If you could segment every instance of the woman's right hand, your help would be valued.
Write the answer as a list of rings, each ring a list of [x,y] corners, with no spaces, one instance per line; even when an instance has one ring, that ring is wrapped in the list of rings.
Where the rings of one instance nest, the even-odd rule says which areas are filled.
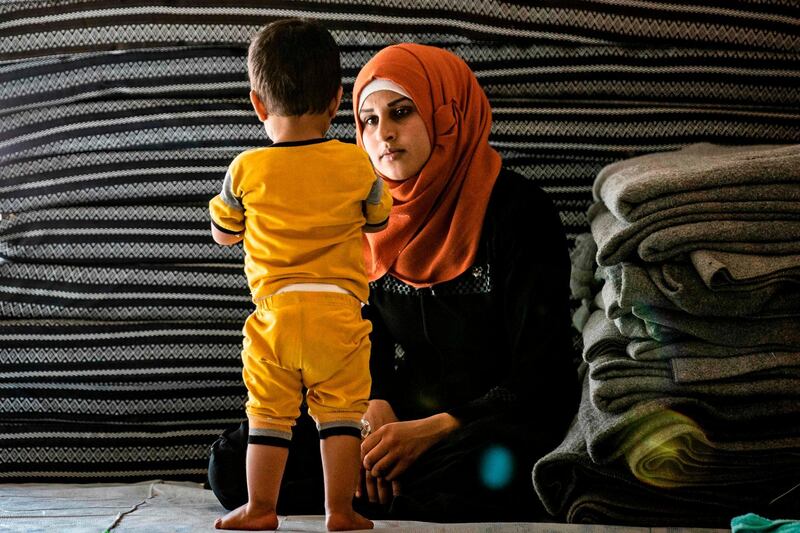
[[[391,482],[381,477],[375,477],[365,470],[362,463],[360,470],[360,481],[355,495],[360,498],[366,493],[368,501],[385,505],[390,503],[393,496],[399,494],[400,487],[397,481]],[[368,408],[363,418],[368,421],[372,432],[376,431],[385,424],[399,421],[391,406],[387,401],[378,399],[370,400]]]

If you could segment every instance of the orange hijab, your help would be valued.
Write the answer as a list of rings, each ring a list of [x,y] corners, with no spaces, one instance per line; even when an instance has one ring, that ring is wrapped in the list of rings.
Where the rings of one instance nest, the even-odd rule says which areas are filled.
[[[401,182],[385,180],[394,200],[388,228],[380,232],[366,234],[365,258],[368,277],[373,281],[388,272],[402,281],[415,287],[426,287],[453,279],[468,269],[475,259],[488,200],[501,167],[501,157],[488,143],[491,124],[491,107],[474,74],[462,59],[448,51],[436,47],[407,43],[387,47],[379,52],[363,67],[355,81],[353,99],[358,144],[363,147],[361,125],[358,119],[358,104],[361,90],[374,79],[388,79],[401,86],[411,97],[425,123],[432,148],[431,156],[416,176]]]

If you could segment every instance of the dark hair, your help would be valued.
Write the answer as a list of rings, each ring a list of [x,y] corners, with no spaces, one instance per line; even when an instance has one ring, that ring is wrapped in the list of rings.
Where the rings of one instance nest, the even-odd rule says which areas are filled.
[[[285,19],[273,22],[261,28],[252,38],[248,52],[248,70],[251,86],[256,92],[270,113],[282,116],[301,115],[307,113],[323,113],[336,95],[341,84],[341,66],[338,46],[326,28],[313,21],[304,19]]]

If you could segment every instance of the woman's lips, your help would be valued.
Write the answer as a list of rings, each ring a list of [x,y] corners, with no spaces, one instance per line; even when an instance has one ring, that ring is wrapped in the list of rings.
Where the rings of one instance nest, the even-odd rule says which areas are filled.
[[[381,155],[381,159],[386,159],[390,161],[394,161],[396,157],[400,156],[402,154],[403,150],[387,150]]]

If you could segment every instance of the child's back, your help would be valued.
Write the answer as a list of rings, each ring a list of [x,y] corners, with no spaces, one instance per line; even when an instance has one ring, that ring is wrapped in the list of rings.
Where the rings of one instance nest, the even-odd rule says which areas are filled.
[[[298,19],[274,22],[259,31],[251,43],[248,58],[251,102],[273,145],[241,153],[230,165],[220,194],[210,201],[213,238],[220,244],[230,245],[244,240],[246,273],[256,308],[244,324],[243,377],[248,390],[246,409],[249,423],[247,462],[248,503],[219,518],[214,526],[221,529],[273,529],[279,526],[275,507],[304,385],[307,389],[308,412],[316,421],[320,437],[325,482],[326,524],[332,530],[372,528],[372,522],[353,511],[352,500],[359,479],[361,419],[367,407],[371,384],[369,366],[371,324],[361,316],[361,306],[368,298],[361,232],[381,229],[387,224],[392,198],[374,173],[368,157],[359,147],[323,138],[338,108],[342,94],[338,48],[329,33],[317,24]]]

